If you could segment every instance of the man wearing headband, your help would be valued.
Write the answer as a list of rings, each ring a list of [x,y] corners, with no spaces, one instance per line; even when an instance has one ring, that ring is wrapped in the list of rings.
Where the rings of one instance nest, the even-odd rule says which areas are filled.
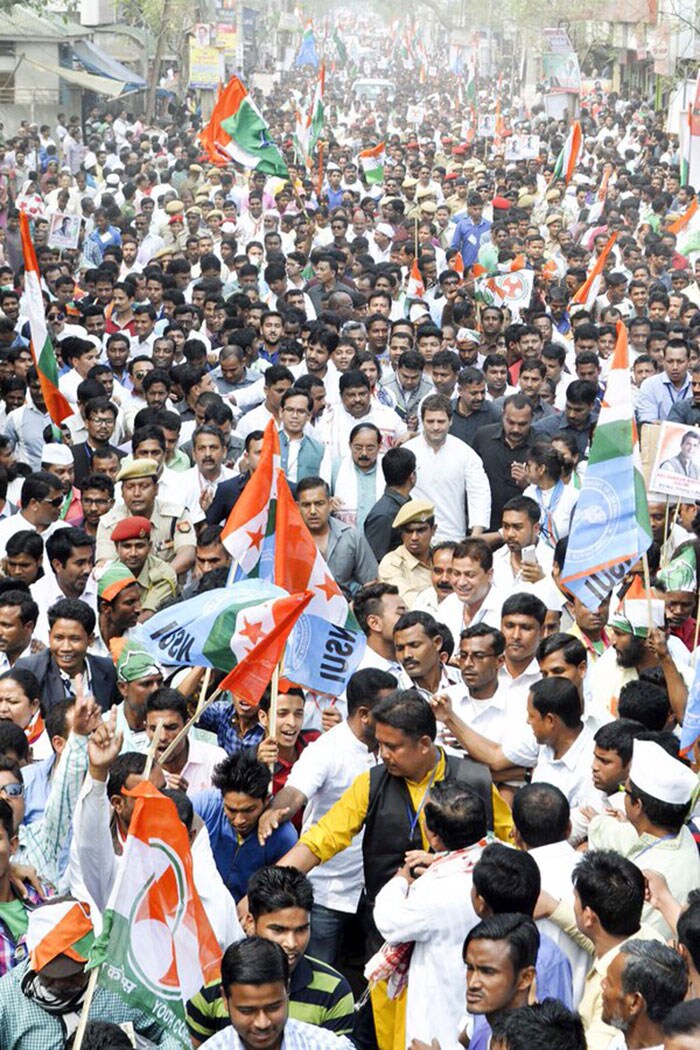
[[[128,641],[123,646],[116,665],[117,685],[122,701],[117,707],[117,730],[123,734],[122,754],[130,751],[147,752],[149,741],[146,731],[146,719],[147,703],[163,684],[163,671],[150,654],[136,643]]]
[[[88,906],[71,898],[60,898],[36,908],[30,913],[26,937],[27,959],[0,979],[0,1047],[16,1050],[61,1050],[78,1025],[89,980],[86,965],[94,938],[94,930]],[[90,1008],[90,1019],[120,1023],[130,1022],[136,1031],[159,1047],[175,1050],[181,1045],[149,1016],[128,1006],[112,992],[97,986]]]

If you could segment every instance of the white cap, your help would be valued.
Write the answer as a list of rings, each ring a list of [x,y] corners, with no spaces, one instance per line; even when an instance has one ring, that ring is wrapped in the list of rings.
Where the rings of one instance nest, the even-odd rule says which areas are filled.
[[[481,336],[479,332],[473,329],[463,327],[458,329],[455,338],[458,341],[470,341],[477,344],[481,344]]]
[[[41,455],[41,465],[67,466],[73,465],[74,461],[70,448],[64,444],[54,442],[44,446]]]
[[[393,238],[394,234],[394,230],[392,226],[387,223],[381,222],[376,225],[375,232],[380,233],[389,238]]]
[[[106,176],[105,181],[107,185],[112,186],[118,186],[120,183],[120,177],[116,172],[112,172]]]
[[[689,802],[698,785],[698,777],[689,768],[673,757],[658,744],[652,741],[636,740],[633,743],[633,753],[629,776],[630,781],[638,788],[653,798],[669,804],[683,805]]]

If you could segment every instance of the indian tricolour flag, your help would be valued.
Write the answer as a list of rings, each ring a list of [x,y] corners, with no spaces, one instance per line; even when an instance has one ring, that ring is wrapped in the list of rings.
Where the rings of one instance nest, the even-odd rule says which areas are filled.
[[[186,1002],[204,986],[220,977],[221,951],[195,886],[188,832],[179,818],[173,801],[165,797],[147,780],[125,793],[136,801],[117,877],[103,916],[103,929],[90,954],[89,968],[100,966],[98,984],[112,991],[133,1010],[145,1012],[186,1049],[191,1046],[186,1023]]]
[[[692,110],[692,104],[689,104],[687,110],[681,111],[680,118],[680,171],[681,185],[687,185],[689,178],[692,144],[692,123],[693,119]]]
[[[606,389],[591,446],[586,473],[573,516],[561,581],[588,609],[596,610],[651,545],[652,536],[634,412],[626,328],[622,322],[618,322],[616,347],[608,377]]]
[[[582,132],[580,123],[575,121],[570,130],[556,162],[552,182],[563,178],[568,185],[574,173],[582,149]]]
[[[371,185],[377,184],[382,182],[384,178],[385,156],[385,143],[383,141],[373,148],[362,151],[358,154],[358,160],[362,165],[367,183]]]
[[[62,421],[73,415],[73,410],[59,389],[57,360],[47,326],[41,289],[39,269],[33,244],[31,239],[28,216],[20,211],[20,225],[25,274],[24,299],[24,310],[29,322],[31,351],[38,374],[42,393],[48,413],[54,426],[57,430],[56,436],[60,441],[60,425]]]
[[[611,236],[603,250],[600,254],[586,280],[571,298],[571,305],[591,310],[595,303],[601,286],[603,273],[610,253],[619,235],[615,232]]]
[[[700,250],[700,207],[696,196],[685,211],[674,223],[669,226],[668,231],[677,237],[677,249],[680,254],[686,256],[690,253]]]
[[[324,121],[324,102],[325,80],[325,63],[323,63],[320,68],[312,100],[310,112],[310,122],[309,153],[312,153],[321,135]]]
[[[232,77],[226,90],[229,113],[220,120],[220,126],[230,137],[230,142],[225,144],[225,149],[235,161],[250,169],[257,169],[269,175],[288,178],[288,169],[281,152],[269,136],[269,127],[254,103],[245,87],[237,77]]]

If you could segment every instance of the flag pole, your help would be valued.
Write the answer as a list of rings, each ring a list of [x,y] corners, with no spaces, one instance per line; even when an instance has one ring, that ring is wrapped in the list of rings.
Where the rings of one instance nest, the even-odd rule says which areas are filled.
[[[181,730],[168,746],[158,760],[158,764],[162,766],[179,744],[182,738],[186,736],[190,729],[207,708],[219,697],[222,691],[219,686],[206,701],[199,704],[195,712],[185,724]]]
[[[668,496],[667,495],[666,500],[664,528],[664,542],[662,546],[661,563],[662,568],[667,564],[667,554],[664,552],[668,541],[669,527],[669,517],[670,505]]]
[[[156,752],[163,729],[163,721],[159,718],[147,755],[147,760],[144,772],[144,779],[149,780]]]
[[[651,600],[651,590],[649,565],[646,550],[642,556],[644,578],[647,603],[648,627],[648,631],[650,634],[653,629],[653,618]]]
[[[97,965],[90,973],[89,979],[84,1000],[73,1046],[73,1050],[81,1050],[90,1011],[100,969]]]

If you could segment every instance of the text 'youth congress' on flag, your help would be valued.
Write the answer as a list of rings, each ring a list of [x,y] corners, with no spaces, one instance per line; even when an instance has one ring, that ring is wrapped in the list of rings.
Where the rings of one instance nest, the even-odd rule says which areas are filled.
[[[126,793],[135,803],[118,875],[103,916],[103,928],[90,953],[89,968],[100,967],[98,984],[109,989],[132,1008],[150,1015],[184,1047],[191,1046],[185,1018],[186,1003],[201,987],[220,977],[221,951],[194,884],[192,860],[188,832],[178,816],[174,802],[164,796],[147,780]]]
[[[573,517],[561,581],[587,608],[595,610],[647,550],[652,540],[646,492],[641,467],[636,425],[633,409],[626,327],[618,321],[616,346],[604,398],[590,451],[587,470]]]

